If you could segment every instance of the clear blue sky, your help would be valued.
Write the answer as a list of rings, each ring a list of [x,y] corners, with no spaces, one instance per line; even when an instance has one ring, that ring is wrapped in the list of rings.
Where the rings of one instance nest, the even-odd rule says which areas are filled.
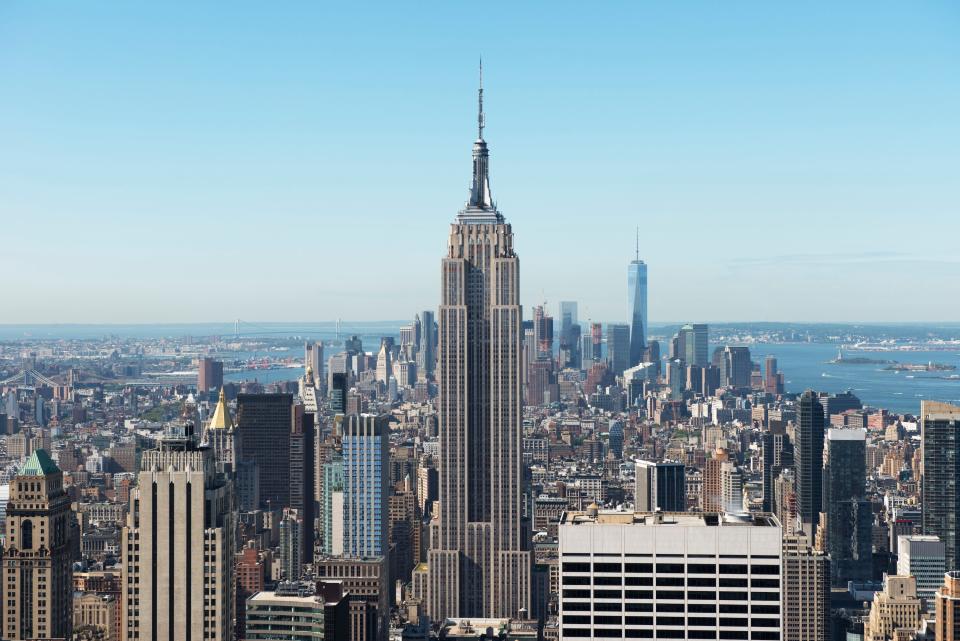
[[[641,255],[649,263],[651,320],[959,320],[960,310],[960,7],[957,2],[334,3],[46,2],[6,1],[0,10],[0,322],[110,322],[373,319],[402,318],[437,304],[448,226],[467,195],[475,123],[477,58],[483,54],[493,193],[516,233],[524,304],[579,300],[581,318],[626,319],[626,267],[634,252],[634,228],[641,226]]]

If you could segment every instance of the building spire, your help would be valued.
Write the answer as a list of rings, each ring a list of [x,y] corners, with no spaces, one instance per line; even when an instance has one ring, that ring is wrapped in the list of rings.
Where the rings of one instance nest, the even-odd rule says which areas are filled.
[[[636,261],[639,262],[639,226],[637,226],[636,231]]]
[[[502,220],[492,199],[489,181],[489,154],[487,145],[483,138],[483,132],[485,125],[483,106],[482,64],[481,58],[479,72],[478,105],[478,137],[473,146],[473,173],[469,199],[464,212],[482,213],[485,221],[493,213],[497,223]]]
[[[483,108],[483,97],[482,74],[482,58],[481,56],[479,67],[479,78],[478,101],[478,140],[483,140],[483,131],[485,123]]]

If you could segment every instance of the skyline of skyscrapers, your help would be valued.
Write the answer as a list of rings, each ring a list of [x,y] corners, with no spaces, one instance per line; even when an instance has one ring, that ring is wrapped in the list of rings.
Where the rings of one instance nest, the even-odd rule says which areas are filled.
[[[438,312],[423,309],[398,328],[376,325],[328,342],[311,333],[288,336],[122,340],[0,342],[0,369],[22,362],[27,370],[1,381],[7,415],[0,415],[0,456],[11,482],[9,503],[0,483],[0,519],[6,518],[3,552],[4,634],[35,639],[72,597],[77,635],[137,640],[226,639],[277,633],[365,641],[388,638],[645,638],[780,641],[863,635],[869,641],[909,641],[930,636],[921,629],[920,600],[951,608],[951,575],[935,583],[956,559],[958,406],[924,402],[920,418],[865,405],[854,392],[795,394],[773,354],[837,338],[822,328],[805,333],[721,325],[714,346],[704,322],[670,326],[664,359],[647,317],[647,265],[638,257],[628,266],[628,322],[579,324],[577,300],[522,310],[513,231],[491,198],[481,87],[470,196],[449,229]],[[863,357],[828,366],[878,365],[850,372],[879,371],[905,387],[915,372],[951,372],[952,363],[907,363]],[[49,579],[65,566],[85,575],[72,584]],[[914,338],[884,346],[929,346]],[[764,369],[750,355],[760,345]],[[52,447],[63,474],[45,453]],[[198,364],[196,385],[186,369]],[[257,373],[243,381],[235,370]]]

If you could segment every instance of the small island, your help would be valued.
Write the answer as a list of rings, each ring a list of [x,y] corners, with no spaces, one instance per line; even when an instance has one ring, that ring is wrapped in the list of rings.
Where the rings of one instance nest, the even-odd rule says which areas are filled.
[[[929,362],[925,364],[907,363],[902,363],[894,360],[884,359],[880,359],[858,356],[854,357],[844,356],[841,349],[836,358],[828,362],[829,364],[848,365],[886,365],[883,369],[887,371],[924,372],[936,372],[955,371],[958,367],[950,364]]]

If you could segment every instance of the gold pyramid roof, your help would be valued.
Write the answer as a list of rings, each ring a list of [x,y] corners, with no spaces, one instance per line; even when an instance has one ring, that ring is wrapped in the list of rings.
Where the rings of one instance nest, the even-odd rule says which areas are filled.
[[[227,406],[223,387],[221,387],[218,403],[208,425],[208,429],[222,429],[231,430],[235,427]]]

